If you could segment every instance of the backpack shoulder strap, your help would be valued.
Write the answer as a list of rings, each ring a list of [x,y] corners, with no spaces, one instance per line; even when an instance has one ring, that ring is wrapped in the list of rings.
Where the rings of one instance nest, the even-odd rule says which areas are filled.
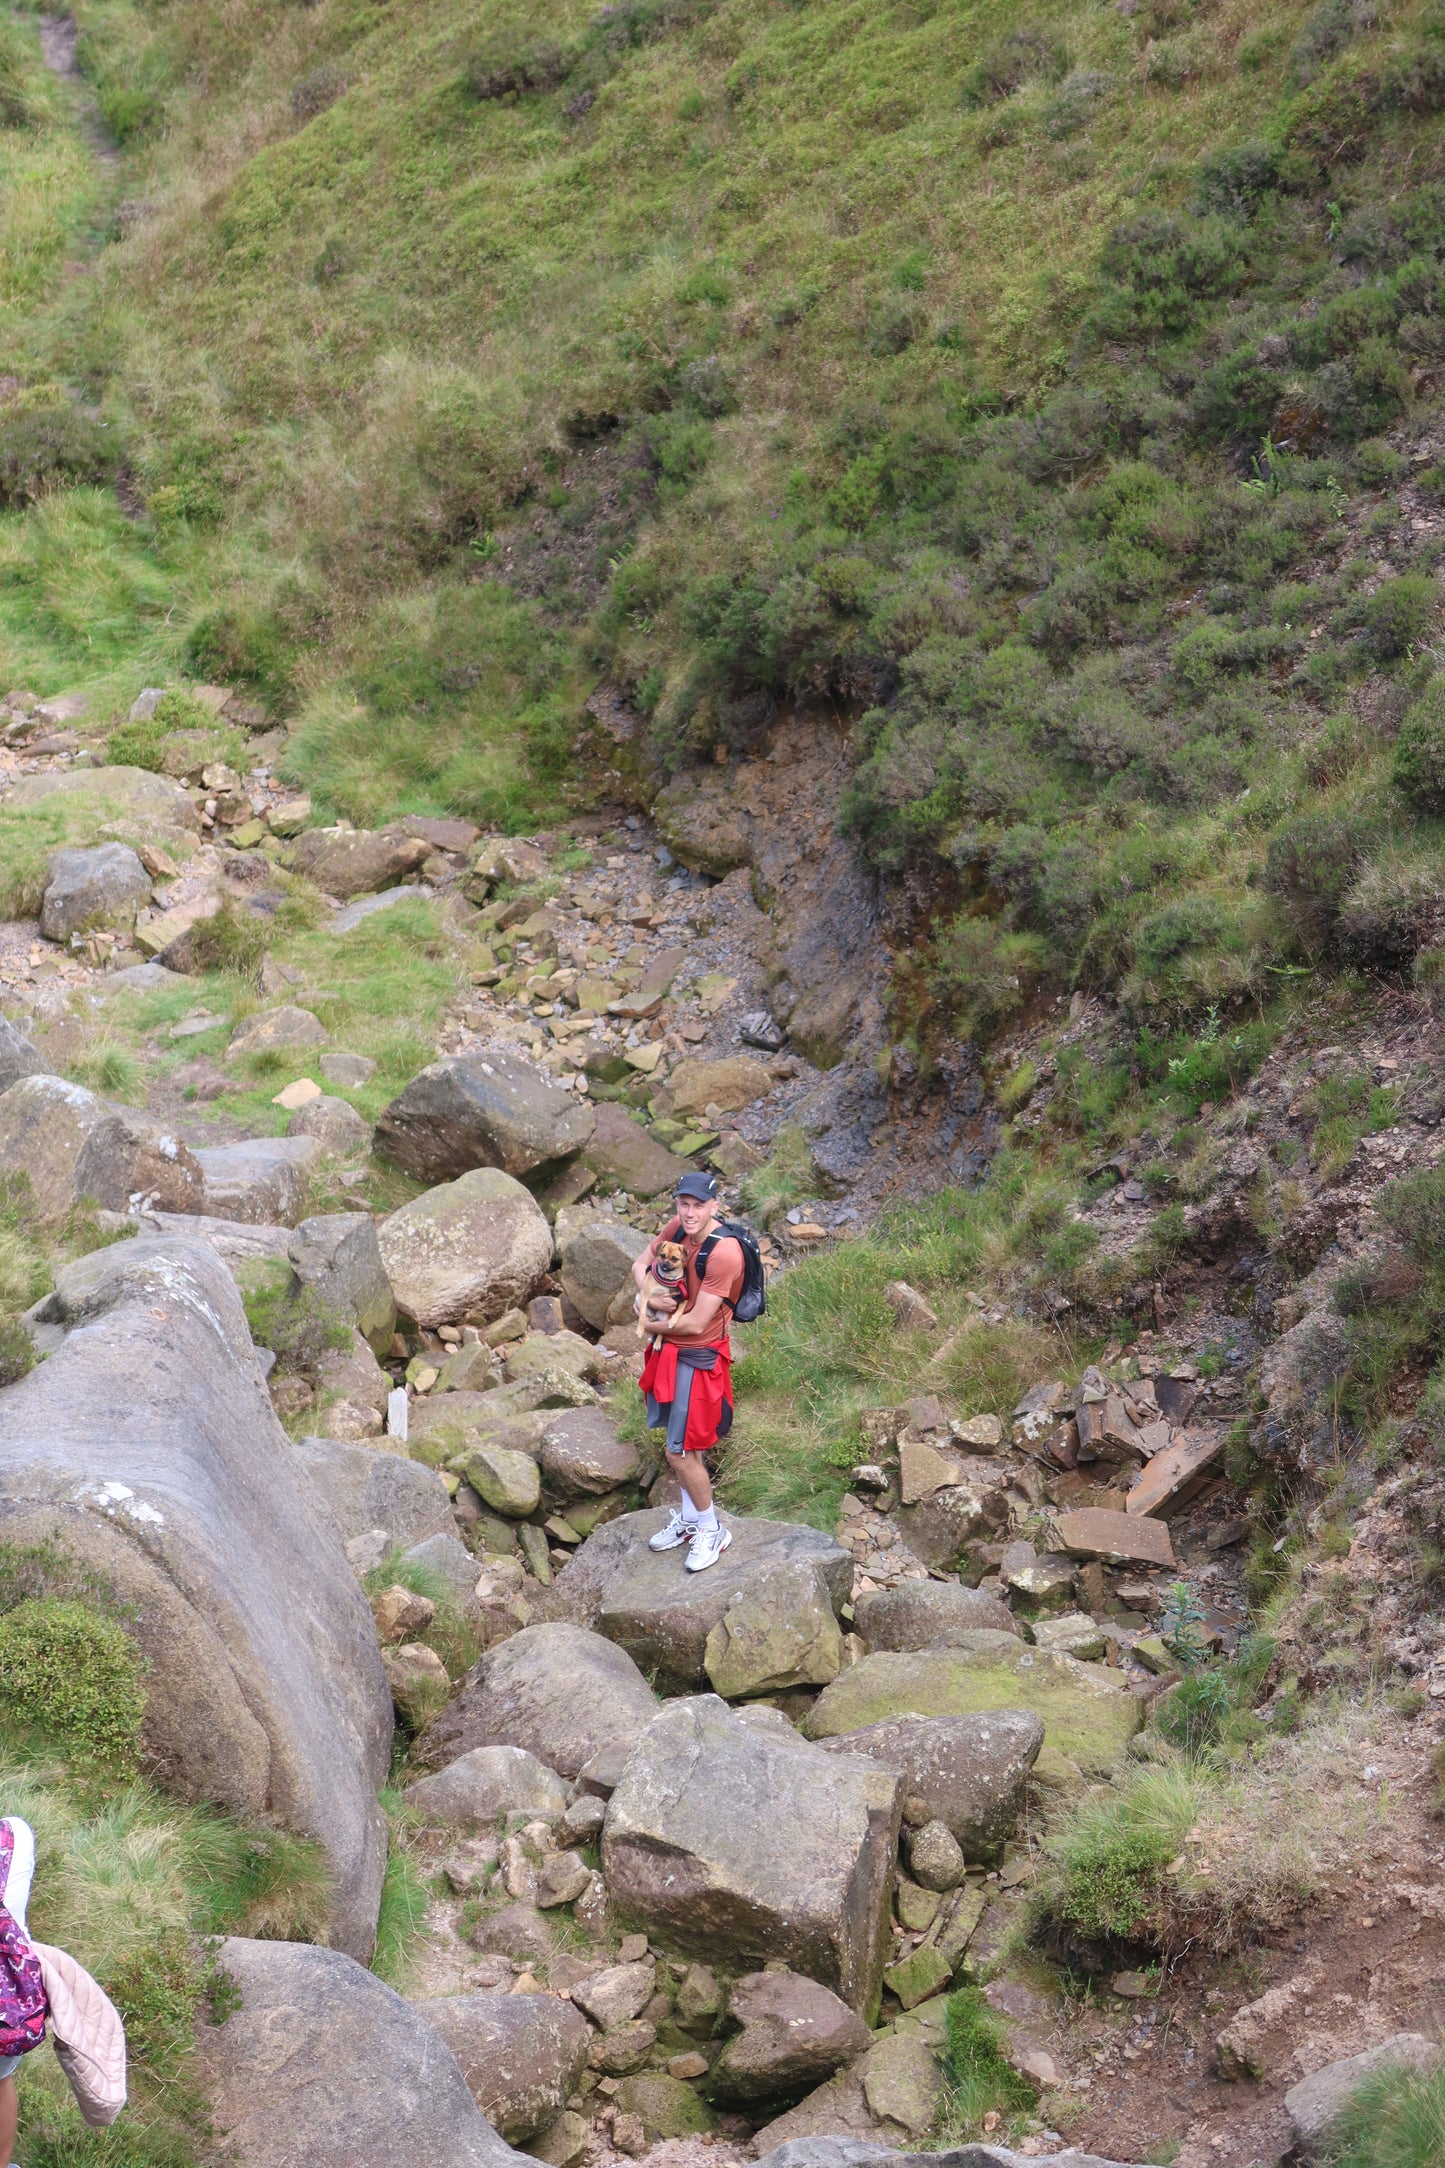
[[[724,1238],[738,1239],[738,1231],[730,1222],[720,1221],[714,1230],[699,1247],[694,1263],[700,1288],[704,1279],[709,1259],[718,1240]],[[720,1300],[731,1310],[735,1308],[735,1303],[724,1295]]]

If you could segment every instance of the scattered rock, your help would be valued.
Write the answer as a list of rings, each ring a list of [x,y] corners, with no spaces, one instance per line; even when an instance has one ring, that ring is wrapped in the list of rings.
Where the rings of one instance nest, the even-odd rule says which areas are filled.
[[[1037,1714],[1007,1709],[987,1714],[929,1717],[905,1715],[819,1742],[827,1750],[869,1755],[900,1775],[904,1798],[921,1801],[926,1812],[947,1827],[970,1860],[987,1860],[998,1857],[1024,1806],[1029,1774],[1042,1748],[1043,1726]]]
[[[409,1642],[382,1649],[383,1665],[397,1715],[410,1727],[421,1727],[445,1699],[451,1685],[442,1658],[422,1643]]]
[[[640,1959],[600,1969],[570,1989],[572,2000],[603,2033],[613,2030],[637,2018],[654,1994],[656,1971],[652,1962]]]
[[[20,1078],[0,1094],[0,1164],[8,1175],[26,1177],[34,1209],[43,1221],[59,1221],[84,1198],[106,1210],[120,1213],[154,1209],[193,1214],[201,1208],[204,1184],[198,1157],[162,1126],[132,1108],[111,1105],[82,1087],[36,1071]]]
[[[0,1094],[24,1077],[47,1073],[47,1063],[27,1037],[6,1017],[0,1015]]]
[[[889,1305],[900,1331],[937,1331],[939,1322],[937,1315],[922,1295],[902,1280],[889,1283],[883,1290],[884,1301]]]
[[[521,1519],[536,1509],[540,1498],[540,1472],[536,1461],[526,1454],[484,1441],[469,1452],[465,1462],[465,1476],[485,1503],[509,1518]]]
[[[991,1629],[1019,1636],[1018,1626],[1007,1606],[996,1598],[959,1584],[920,1581],[862,1593],[855,1605],[855,1628],[872,1650],[899,1651],[927,1649],[943,1634],[954,1629]]]
[[[406,2160],[446,2162],[448,2168],[517,2168],[517,2158],[478,2108],[450,2046],[425,2018],[349,1956],[320,1946],[227,1938],[217,1953],[218,1966],[233,1983],[238,2002],[220,2023],[197,2027],[198,2068],[227,2168],[275,2168],[278,2162],[306,2162],[306,2168],[401,2168]],[[357,2043],[365,2042],[366,2083],[358,2084]]]
[[[640,1665],[685,1688],[705,1684],[707,1639],[734,1596],[765,1580],[777,1567],[796,1563],[818,1571],[835,1610],[851,1595],[853,1563],[850,1555],[825,1534],[795,1524],[728,1516],[733,1542],[716,1566],[700,1576],[678,1572],[676,1555],[651,1553],[646,1540],[663,1524],[666,1514],[654,1511],[622,1516],[601,1526],[582,1546],[556,1580],[552,1600],[556,1612],[589,1625],[627,1649]]]
[[[67,942],[72,934],[96,927],[133,925],[137,911],[151,900],[152,882],[135,851],[121,843],[105,843],[89,849],[63,849],[52,854],[40,917],[40,931],[45,940]]]
[[[872,2048],[872,2036],[863,2019],[828,1988],[788,1969],[747,1974],[735,1982],[729,1994],[729,2017],[743,2029],[727,2043],[713,2068],[713,2090],[718,2099],[738,2103],[786,2098],[817,2085]]]
[[[597,1105],[595,1127],[580,1156],[580,1164],[596,1176],[601,1190],[616,1188],[643,1199],[674,1191],[677,1180],[695,1164],[664,1148],[655,1137],[619,1105],[604,1100]]]
[[[871,1770],[860,1757],[827,1756],[739,1721],[720,1700],[707,1696],[667,1703],[634,1747],[609,1804],[603,1838],[603,1870],[613,1901],[652,1936],[684,1955],[755,1966],[776,1957],[833,1988],[853,2007],[867,2010],[876,1994],[888,1930],[887,1906],[898,1823],[898,1786],[891,1773]]]
[[[439,1474],[399,1454],[326,1438],[308,1437],[299,1441],[292,1451],[338,1524],[343,1540],[348,1543],[372,1530],[382,1530],[385,1546],[404,1549],[428,1536],[450,1531],[454,1524],[451,1503]]]
[[[480,1167],[424,1193],[389,1216],[379,1227],[381,1255],[398,1308],[422,1326],[435,1326],[472,1314],[491,1317],[526,1299],[551,1262],[552,1238],[544,1216],[529,1192],[509,1174],[492,1167]]]
[[[566,1623],[546,1623],[526,1628],[487,1653],[450,1704],[414,1746],[413,1760],[432,1768],[481,1743],[522,1746],[570,1780],[603,1748],[625,1751],[657,1714],[657,1700],[630,1656],[611,1642]]]
[[[572,1904],[589,1888],[592,1872],[576,1850],[564,1850],[552,1855],[544,1864],[539,1877],[537,1902],[542,1909]]]
[[[274,1010],[260,1011],[243,1020],[234,1030],[228,1045],[227,1056],[253,1056],[264,1053],[329,1045],[330,1035],[313,1012],[294,1005],[286,1005]]]
[[[1056,1514],[1053,1531],[1060,1549],[1074,1558],[1095,1559],[1114,1564],[1139,1564],[1173,1568],[1175,1563],[1168,1526],[1163,1521],[1095,1508]]]
[[[623,2079],[616,2096],[620,2116],[639,2119],[647,2142],[655,2144],[684,2139],[711,2129],[713,2117],[695,2089],[661,2072],[647,2072]]]
[[[49,770],[16,779],[6,800],[6,812],[21,811],[55,797],[68,800],[70,832],[98,841],[116,837],[138,849],[158,842],[173,847],[176,842],[189,842],[200,827],[199,816],[187,792],[169,779],[146,770],[122,766],[108,766],[102,769]]]
[[[705,1643],[704,1664],[714,1690],[727,1700],[827,1683],[837,1675],[843,1663],[843,1635],[817,1567],[796,1562],[779,1564],[732,1595]]]
[[[400,1643],[425,1630],[435,1617],[435,1606],[432,1601],[399,1584],[394,1584],[371,1598],[371,1606],[379,1637],[383,1644]]]
[[[703,1114],[710,1105],[725,1113],[741,1110],[769,1091],[772,1082],[765,1066],[747,1057],[736,1056],[714,1061],[684,1060],[673,1069],[668,1080],[667,1092],[670,1111],[676,1115]]]
[[[443,1183],[476,1168],[497,1168],[514,1177],[576,1152],[589,1143],[596,1115],[586,1100],[559,1089],[520,1058],[496,1053],[488,1057],[450,1057],[424,1068],[384,1110],[376,1126],[376,1144],[396,1164],[418,1179]]]
[[[1015,1642],[987,1650],[944,1649],[907,1654],[872,1654],[824,1688],[803,1726],[808,1736],[819,1739],[856,1732],[904,1715],[957,1716],[1033,1710],[1044,1722],[1046,1740],[1090,1774],[1108,1775],[1141,1722],[1142,1708],[1117,1673]]]
[[[564,2109],[529,2143],[528,2152],[530,2157],[548,2164],[550,2168],[576,2168],[585,2155],[591,2133],[591,2126],[581,2114]]]
[[[346,1316],[377,1354],[387,1353],[395,1321],[395,1307],[380,1247],[376,1224],[369,1213],[359,1211],[312,1216],[301,1221],[287,1242],[287,1256],[298,1278],[325,1306]],[[368,1375],[379,1380],[383,1374],[374,1368]],[[323,1360],[323,1383],[329,1377]],[[377,1406],[385,1406],[384,1392]]]
[[[1036,1645],[1054,1653],[1065,1654],[1083,1662],[1101,1661],[1106,1652],[1105,1639],[1096,1621],[1086,1613],[1072,1612],[1052,1620],[1042,1619],[1034,1624],[1034,1637]]]
[[[333,1049],[321,1054],[318,1065],[321,1075],[330,1083],[344,1089],[361,1089],[376,1071],[375,1060],[345,1050]]]
[[[966,1865],[964,1852],[951,1830],[942,1820],[934,1819],[912,1833],[908,1841],[908,1857],[913,1878],[926,1890],[943,1893],[958,1887],[965,1878]]]
[[[513,2144],[530,2139],[556,2119],[587,2065],[588,2028],[580,2012],[569,2003],[552,1995],[474,1993],[417,2001],[411,2006],[437,2031],[454,2053],[475,2103],[503,2137]]]
[[[328,896],[345,899],[390,888],[423,865],[431,854],[431,845],[423,839],[407,835],[399,826],[375,831],[357,831],[329,828],[306,830],[289,845],[282,860],[288,869],[306,876]]]

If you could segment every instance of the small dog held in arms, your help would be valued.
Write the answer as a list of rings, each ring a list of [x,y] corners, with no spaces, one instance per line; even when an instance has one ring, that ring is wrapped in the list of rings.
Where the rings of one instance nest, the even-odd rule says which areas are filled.
[[[686,1259],[683,1246],[677,1242],[662,1241],[657,1244],[652,1270],[638,1298],[637,1308],[641,1329],[645,1332],[670,1318],[686,1299]]]

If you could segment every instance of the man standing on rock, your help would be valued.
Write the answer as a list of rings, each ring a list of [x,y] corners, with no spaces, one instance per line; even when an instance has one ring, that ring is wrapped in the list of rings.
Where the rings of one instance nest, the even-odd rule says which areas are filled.
[[[699,1172],[682,1176],[675,1193],[676,1212],[634,1264],[632,1272],[640,1291],[650,1274],[658,1242],[681,1242],[686,1258],[686,1298],[672,1317],[655,1328],[639,1383],[646,1397],[649,1428],[665,1428],[667,1463],[682,1488],[681,1503],[666,1526],[650,1538],[650,1548],[658,1552],[689,1544],[686,1569],[695,1573],[713,1565],[733,1540],[718,1518],[704,1455],[730,1430],[733,1410],[728,1322],[745,1280],[745,1262],[741,1243],[719,1230],[717,1207],[719,1186],[714,1176]]]

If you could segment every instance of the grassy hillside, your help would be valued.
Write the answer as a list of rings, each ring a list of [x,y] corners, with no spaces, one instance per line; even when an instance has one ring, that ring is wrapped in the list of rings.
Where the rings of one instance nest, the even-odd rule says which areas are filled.
[[[162,668],[244,679],[297,725],[289,762],[323,802],[357,820],[443,807],[523,826],[585,781],[570,751],[588,687],[606,673],[643,707],[664,766],[753,741],[783,696],[827,695],[855,720],[860,766],[847,820],[886,873],[916,866],[937,906],[933,943],[904,995],[904,1025],[996,1030],[1040,979],[1125,986],[1142,1010],[1264,1000],[1293,961],[1402,969],[1433,948],[1440,768],[1430,699],[1395,762],[1394,733],[1430,677],[1445,470],[1428,436],[1445,342],[1444,15],[1350,0],[1307,6],[849,6],[842,0],[625,0],[604,10],[427,4],[401,20],[376,0],[170,9],[98,0],[79,9],[82,61],[123,154],[113,176],[88,166],[18,17],[5,52],[14,85],[3,357],[23,388],[1,412],[0,635],[7,672],[51,689],[86,681],[116,707]]]

